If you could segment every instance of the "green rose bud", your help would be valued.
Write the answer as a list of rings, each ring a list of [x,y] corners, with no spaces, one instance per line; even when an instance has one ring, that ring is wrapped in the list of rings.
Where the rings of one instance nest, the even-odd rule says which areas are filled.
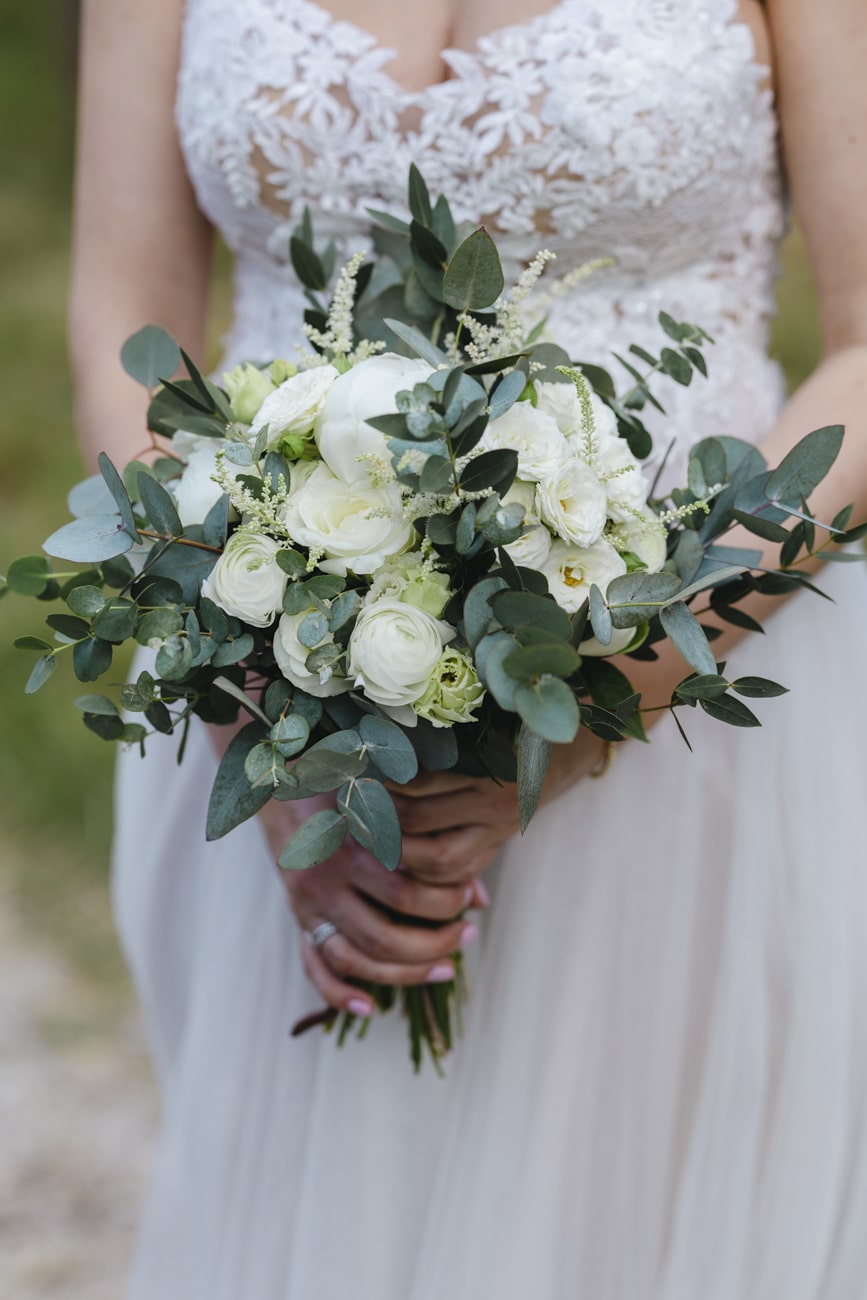
[[[223,375],[223,381],[230,400],[234,416],[241,423],[250,424],[267,396],[274,391],[275,385],[268,370],[261,370],[249,363],[242,363]]]
[[[423,694],[413,706],[416,712],[437,727],[477,721],[472,712],[481,705],[485,693],[468,652],[446,647],[435,666]]]
[[[273,385],[278,386],[287,379],[295,376],[298,372],[298,366],[286,360],[279,359],[272,362],[268,368],[267,374],[269,372]]]
[[[440,618],[450,598],[449,581],[448,575],[434,571],[428,571],[419,568],[407,570],[407,584],[399,599],[403,602],[423,610],[435,618]]]

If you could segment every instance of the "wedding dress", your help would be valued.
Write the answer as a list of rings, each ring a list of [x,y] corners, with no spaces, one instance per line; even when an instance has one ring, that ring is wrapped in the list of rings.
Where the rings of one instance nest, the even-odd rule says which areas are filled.
[[[488,874],[494,899],[471,963],[472,990],[463,1037],[442,1079],[412,1073],[400,1016],[375,1020],[366,1040],[338,1048],[331,1036],[288,1037],[292,1022],[321,1004],[300,968],[297,929],[257,823],[206,846],[203,820],[215,764],[201,730],[177,768],[170,739],[120,763],[115,881],[120,928],[146,1011],[165,1100],[164,1135],[131,1285],[134,1300],[854,1300],[867,1290],[867,908],[865,762],[856,727],[866,715],[864,578],[841,565],[823,579],[840,604],[796,597],[732,657],[738,668],[784,681],[792,694],[757,706],[767,727],[745,733],[688,712],[691,755],[667,719],[647,746],[625,744],[604,780],[585,782],[542,811]],[[711,379],[659,392],[683,445],[717,432],[759,439],[772,425],[784,394],[765,350],[782,210],[774,103],[734,0],[563,0],[546,13],[443,56],[451,79],[409,95],[388,75],[391,50],[307,0],[187,0],[177,111],[181,140],[199,201],[237,255],[235,315],[225,362],[293,354],[304,303],[286,260],[288,237],[306,202],[347,254],[369,245],[367,204],[404,214],[404,182],[411,159],[464,219],[487,222],[505,254],[509,279],[541,245],[557,253],[557,273],[604,254],[617,263],[556,303],[549,327],[576,357],[599,361],[633,341],[657,348],[659,308],[709,330]]]

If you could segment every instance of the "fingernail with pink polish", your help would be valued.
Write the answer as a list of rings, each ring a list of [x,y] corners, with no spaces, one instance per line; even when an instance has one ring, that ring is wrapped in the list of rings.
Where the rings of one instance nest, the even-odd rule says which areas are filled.
[[[439,983],[448,982],[454,979],[455,973],[453,967],[448,964],[442,964],[435,967],[428,973],[427,980],[428,983]]]
[[[486,908],[490,906],[490,896],[485,886],[480,879],[474,882],[476,902],[476,906],[482,908]]]
[[[471,923],[464,926],[461,932],[460,941],[460,946],[462,949],[468,947],[477,937],[479,932],[478,927]]]
[[[364,1018],[369,1018],[372,1014],[373,1009],[371,1004],[367,1000],[356,998],[348,1000],[347,1009],[351,1014]]]

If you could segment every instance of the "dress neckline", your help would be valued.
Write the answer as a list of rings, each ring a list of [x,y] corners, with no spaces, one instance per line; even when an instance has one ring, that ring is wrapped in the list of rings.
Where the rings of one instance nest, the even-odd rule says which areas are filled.
[[[453,74],[418,90],[410,90],[390,74],[385,66],[397,57],[400,51],[383,43],[371,31],[348,19],[339,18],[319,0],[295,0],[299,7],[305,9],[327,27],[349,32],[369,49],[381,56],[380,75],[390,86],[395,94],[408,105],[417,105],[464,80],[464,68],[469,64],[478,64],[488,54],[489,50],[522,34],[531,35],[559,21],[579,0],[556,0],[549,8],[522,21],[497,27],[477,37],[469,47],[444,47],[440,52],[441,58]],[[724,27],[734,36],[742,38],[745,33],[749,41],[749,57],[757,73],[767,78],[773,95],[773,70],[770,64],[759,59],[755,34],[749,22],[740,16],[740,0],[719,0],[723,9],[728,8],[728,13],[723,16]]]

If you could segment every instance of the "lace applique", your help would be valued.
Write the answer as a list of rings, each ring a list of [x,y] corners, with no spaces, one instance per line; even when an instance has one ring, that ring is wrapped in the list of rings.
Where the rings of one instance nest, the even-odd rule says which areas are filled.
[[[490,225],[513,274],[544,244],[557,252],[556,274],[599,255],[615,257],[617,265],[557,304],[550,323],[570,345],[595,358],[632,340],[656,343],[654,316],[660,306],[694,319],[719,339],[701,408],[734,386],[755,390],[740,414],[756,435],[771,421],[781,387],[763,357],[782,216],[774,111],[748,28],[737,20],[737,0],[562,0],[544,14],[481,38],[472,51],[444,51],[450,79],[414,93],[404,90],[387,72],[394,52],[309,0],[188,0],[177,109],[181,139],[201,205],[239,257],[232,355],[268,356],[296,331],[302,303],[286,267],[289,233],[307,203],[317,214],[317,229],[353,251],[367,243],[368,205],[405,213],[405,179],[410,160],[419,164],[433,189],[446,191],[459,218]],[[673,392],[670,407],[695,410],[695,399]]]

